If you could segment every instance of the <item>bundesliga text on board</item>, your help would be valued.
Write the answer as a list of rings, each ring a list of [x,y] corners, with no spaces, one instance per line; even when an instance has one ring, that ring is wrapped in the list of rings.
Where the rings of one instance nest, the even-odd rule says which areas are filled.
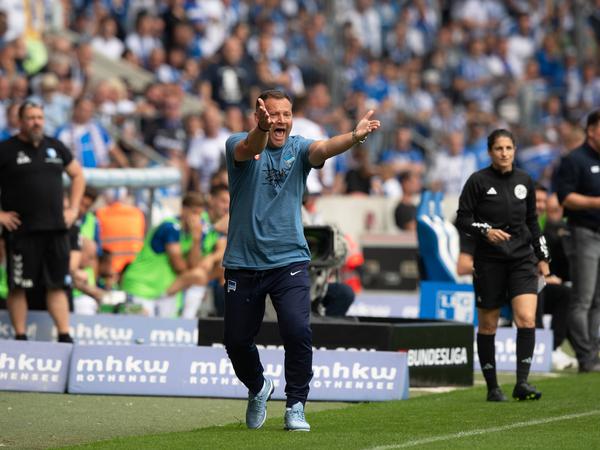
[[[455,347],[449,348],[444,347],[440,348],[430,348],[414,349],[408,350],[408,367],[443,366],[456,366],[468,364],[468,355],[466,347]]]

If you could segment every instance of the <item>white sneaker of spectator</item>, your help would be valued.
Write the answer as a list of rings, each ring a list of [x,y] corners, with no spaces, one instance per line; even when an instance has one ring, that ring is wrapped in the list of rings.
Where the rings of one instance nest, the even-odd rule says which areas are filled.
[[[559,347],[552,352],[552,365],[553,369],[558,370],[564,370],[568,368],[578,368],[578,363],[577,359],[567,354]]]

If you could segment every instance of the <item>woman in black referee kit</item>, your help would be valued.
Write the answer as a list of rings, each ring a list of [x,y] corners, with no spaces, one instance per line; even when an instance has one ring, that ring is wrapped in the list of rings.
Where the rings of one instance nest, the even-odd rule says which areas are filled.
[[[517,356],[516,383],[513,392],[513,398],[521,400],[532,400],[541,398],[541,393],[527,382],[535,344],[535,317],[537,301],[538,279],[540,275],[549,276],[549,256],[546,244],[537,222],[534,183],[527,173],[514,167],[516,145],[512,133],[503,129],[497,129],[488,136],[488,151],[492,162],[491,166],[474,173],[467,181],[460,196],[457,217],[457,228],[475,237],[474,268],[473,280],[479,321],[477,339],[479,360],[488,390],[487,401],[507,401],[497,382],[495,355],[495,336],[501,307],[507,302],[511,302],[514,320],[518,329],[516,349]]]

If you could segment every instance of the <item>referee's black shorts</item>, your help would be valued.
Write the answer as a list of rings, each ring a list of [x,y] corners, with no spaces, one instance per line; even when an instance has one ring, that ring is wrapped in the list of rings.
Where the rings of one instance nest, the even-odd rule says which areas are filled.
[[[513,260],[500,261],[488,260],[474,260],[474,267],[473,282],[477,308],[494,309],[500,308],[511,301],[514,297],[524,294],[537,294],[538,278],[536,265],[531,257]]]
[[[41,286],[52,289],[58,289],[67,288],[70,284],[69,262],[70,248],[67,230],[63,231],[46,231],[19,233],[6,233],[7,271],[9,289],[21,288],[26,289],[31,289]]]

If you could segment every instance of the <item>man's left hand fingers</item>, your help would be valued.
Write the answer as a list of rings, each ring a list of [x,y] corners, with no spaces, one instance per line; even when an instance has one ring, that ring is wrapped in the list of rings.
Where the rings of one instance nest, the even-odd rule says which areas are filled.
[[[369,110],[365,115],[363,118],[365,120],[369,121],[371,117],[374,113],[374,110]]]
[[[374,131],[380,127],[380,122],[378,121],[370,121],[368,124],[367,128],[368,132]]]

